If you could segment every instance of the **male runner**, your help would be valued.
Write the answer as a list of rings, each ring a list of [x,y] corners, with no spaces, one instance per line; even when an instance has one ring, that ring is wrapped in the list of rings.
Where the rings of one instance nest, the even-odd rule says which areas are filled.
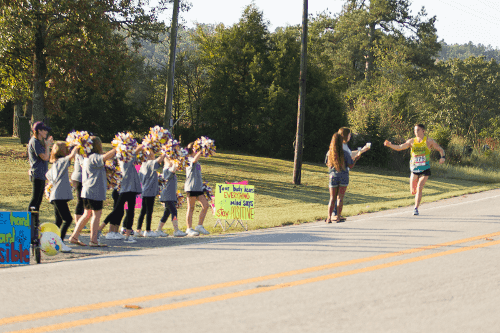
[[[408,140],[404,143],[400,145],[395,145],[385,139],[384,145],[394,150],[399,151],[411,148],[411,153],[410,168],[411,172],[410,181],[410,188],[412,195],[415,195],[415,206],[413,215],[419,215],[418,208],[421,201],[423,188],[428,178],[431,174],[430,167],[430,152],[432,148],[439,151],[441,156],[439,163],[441,164],[445,162],[445,151],[433,140],[425,135],[425,126],[421,124],[417,124],[414,128],[414,132],[416,137]]]

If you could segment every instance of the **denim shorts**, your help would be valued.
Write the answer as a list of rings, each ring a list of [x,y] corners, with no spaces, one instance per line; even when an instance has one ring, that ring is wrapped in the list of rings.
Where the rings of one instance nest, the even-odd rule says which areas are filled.
[[[329,186],[331,188],[339,186],[346,187],[348,186],[349,182],[349,173],[342,173],[336,174],[330,173],[329,176],[330,177]]]

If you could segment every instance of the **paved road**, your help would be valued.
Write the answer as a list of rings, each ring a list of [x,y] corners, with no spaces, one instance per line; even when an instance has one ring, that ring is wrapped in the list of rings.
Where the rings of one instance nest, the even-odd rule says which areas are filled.
[[[322,222],[236,234],[186,245],[90,257],[84,259],[0,270],[0,332],[20,331],[25,332],[218,332],[459,332],[500,332],[500,214],[499,209],[500,189],[422,205],[420,216],[413,217],[411,207],[350,218],[344,223],[327,225]]]

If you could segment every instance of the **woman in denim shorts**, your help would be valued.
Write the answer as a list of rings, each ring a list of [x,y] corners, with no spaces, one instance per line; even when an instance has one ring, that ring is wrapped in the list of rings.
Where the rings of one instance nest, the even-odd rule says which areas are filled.
[[[330,223],[333,221],[340,222],[345,220],[341,215],[343,204],[343,200],[349,181],[349,169],[353,167],[356,159],[359,158],[360,152],[356,155],[355,160],[351,157],[351,154],[343,149],[343,139],[341,135],[337,133],[335,133],[332,138],[329,150],[326,157],[326,163],[329,169],[329,186],[330,198],[328,208],[328,215],[325,222]],[[332,221],[332,216],[335,200],[337,203],[337,214]]]

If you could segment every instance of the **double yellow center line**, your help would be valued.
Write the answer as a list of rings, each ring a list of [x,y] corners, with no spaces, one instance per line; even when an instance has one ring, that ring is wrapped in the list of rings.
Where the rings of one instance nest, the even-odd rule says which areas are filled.
[[[352,270],[309,278],[276,285],[256,288],[194,300],[179,302],[103,316],[32,328],[15,332],[47,332],[127,318],[192,306],[263,293],[278,289],[296,286],[358,274],[439,257],[494,245],[500,244],[500,240],[492,240],[493,237],[500,236],[500,232],[439,244],[411,249],[364,258],[357,259],[302,269],[246,279],[175,291],[153,295],[92,304],[74,307],[4,318],[0,319],[0,326],[45,318],[96,310],[113,307],[193,294],[213,290],[243,285],[319,271],[358,264],[426,251],[476,241],[487,240],[487,242],[465,247],[460,247],[445,251],[410,258]]]

